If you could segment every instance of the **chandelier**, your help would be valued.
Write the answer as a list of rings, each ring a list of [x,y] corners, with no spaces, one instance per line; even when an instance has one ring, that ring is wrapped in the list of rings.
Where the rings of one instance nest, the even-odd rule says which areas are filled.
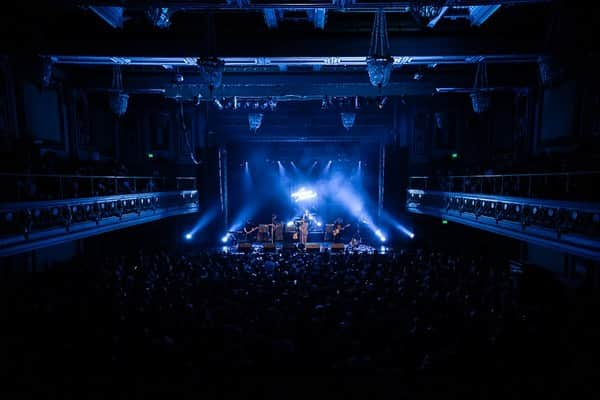
[[[123,91],[122,77],[122,73],[120,67],[118,65],[113,68],[112,89],[109,95],[109,105],[111,109],[116,115],[121,116],[125,114],[127,110],[128,104],[129,95]]]
[[[165,7],[160,7],[156,8],[152,7],[146,10],[146,14],[149,19],[155,27],[162,29],[170,28],[171,23],[170,18],[172,14],[172,11]]]
[[[473,92],[470,95],[472,105],[474,112],[478,114],[486,112],[489,108],[491,101],[491,97],[490,90],[488,84],[487,70],[487,66],[485,62],[480,62],[477,66],[476,74]]]
[[[343,125],[346,130],[350,130],[354,125],[356,118],[356,114],[351,112],[341,112],[341,117],[342,123]]]
[[[208,84],[210,89],[217,88],[221,86],[222,82],[222,78],[224,66],[225,65],[224,61],[216,57],[208,57],[204,58],[200,58],[196,61],[200,69],[200,72],[203,78]]]
[[[263,118],[263,114],[261,113],[250,113],[248,114],[248,118],[249,126],[251,131],[256,132],[260,127],[262,123]]]
[[[369,53],[366,62],[370,81],[372,85],[381,88],[389,83],[394,61],[390,54],[390,50],[386,19],[384,11],[380,8],[376,13],[372,32]]]

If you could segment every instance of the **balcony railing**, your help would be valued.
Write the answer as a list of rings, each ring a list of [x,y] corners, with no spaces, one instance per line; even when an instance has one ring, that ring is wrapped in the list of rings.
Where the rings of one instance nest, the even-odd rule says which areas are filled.
[[[109,196],[140,193],[161,192],[180,190],[196,190],[196,177],[175,177],[171,178],[150,176],[101,176],[26,174],[14,174],[0,173],[0,202],[42,201],[103,196]]]
[[[597,189],[600,172],[580,172],[576,173],[451,176],[443,178],[410,177],[406,203],[407,211],[418,214],[425,214],[563,251],[588,258],[600,260],[600,197]]]
[[[14,254],[45,246],[156,220],[162,218],[194,212],[198,209],[198,194],[196,178],[189,177],[164,178],[137,176],[90,176],[68,175],[26,175],[0,174],[0,181],[3,185],[0,204],[0,256]]]
[[[409,188],[413,189],[493,195],[548,199],[580,201],[600,201],[600,190],[596,189],[600,186],[600,171],[587,171],[583,172],[571,172],[527,174],[479,175],[430,177],[420,176],[409,177]]]

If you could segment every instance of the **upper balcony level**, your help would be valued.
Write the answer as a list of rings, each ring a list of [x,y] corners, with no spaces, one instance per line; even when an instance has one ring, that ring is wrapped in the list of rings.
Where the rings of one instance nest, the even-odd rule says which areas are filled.
[[[414,213],[434,216],[562,251],[591,259],[600,260],[600,193],[598,189],[600,181],[600,172],[594,171],[584,172],[531,174],[452,176],[438,178],[430,177],[410,177],[407,198],[407,210]]]
[[[152,221],[167,217],[198,211],[198,193],[196,177],[112,176],[102,176],[19,174],[0,174],[0,185],[3,189],[0,193],[0,256],[11,255],[43,247]]]

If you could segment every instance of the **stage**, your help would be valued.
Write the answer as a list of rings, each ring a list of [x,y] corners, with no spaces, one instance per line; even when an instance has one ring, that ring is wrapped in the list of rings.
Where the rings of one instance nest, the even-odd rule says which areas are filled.
[[[278,242],[274,243],[266,242],[240,242],[240,243],[222,246],[221,252],[229,254],[259,253],[294,252],[321,253],[327,252],[332,253],[347,253],[370,254],[378,253],[383,254],[388,253],[391,249],[385,246],[375,247],[365,244],[358,244],[354,246],[347,243],[319,242],[309,242],[304,246],[297,243],[288,243]]]

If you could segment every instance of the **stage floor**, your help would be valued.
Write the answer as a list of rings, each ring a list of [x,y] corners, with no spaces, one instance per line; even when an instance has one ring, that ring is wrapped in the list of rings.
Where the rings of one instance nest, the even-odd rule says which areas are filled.
[[[221,251],[225,253],[233,254],[250,253],[263,253],[283,251],[323,252],[327,251],[333,253],[337,252],[342,253],[347,253],[372,254],[376,251],[381,254],[388,253],[391,249],[385,246],[375,247],[366,244],[362,244],[353,247],[348,244],[340,243],[344,247],[334,248],[335,243],[329,242],[309,242],[302,250],[298,243],[283,243],[277,242],[273,244],[269,243],[250,242],[241,242],[243,243],[222,246]]]

